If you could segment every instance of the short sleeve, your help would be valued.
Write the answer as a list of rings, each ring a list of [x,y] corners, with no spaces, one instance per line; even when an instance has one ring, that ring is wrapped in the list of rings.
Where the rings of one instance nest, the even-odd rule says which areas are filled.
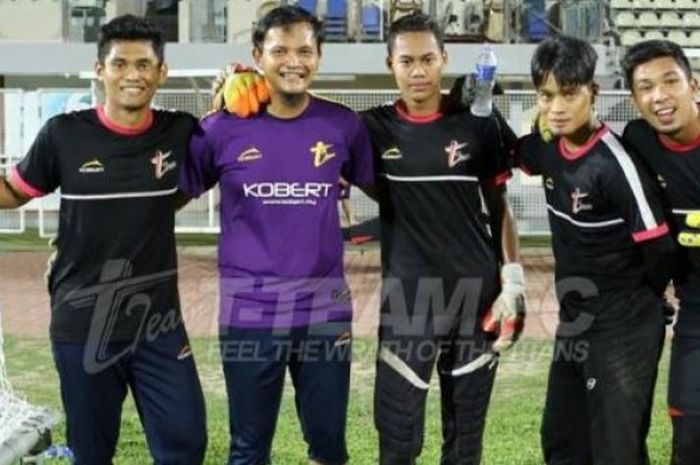
[[[483,144],[482,157],[480,161],[479,174],[480,182],[486,185],[495,186],[504,185],[511,176],[509,165],[510,148],[517,138],[507,122],[498,111],[494,111],[494,115],[486,119],[480,118],[483,122],[482,130],[480,135]]]
[[[191,197],[198,197],[203,193],[212,188],[218,181],[219,175],[216,162],[216,151],[205,121],[196,125],[193,131],[188,150],[185,156],[179,179],[179,189],[184,193]]]
[[[57,147],[52,139],[54,120],[49,120],[41,129],[26,155],[12,170],[10,174],[10,182],[30,198],[40,197],[57,189],[60,184],[60,177],[59,173]]]
[[[343,177],[352,184],[357,185],[370,185],[374,184],[375,176],[373,156],[373,152],[367,127],[358,117],[354,117],[353,122],[354,123],[349,135],[350,139],[349,148],[349,159],[342,171]]]
[[[512,149],[511,154],[513,166],[520,168],[524,172],[529,175],[539,175],[544,173],[540,162],[547,148],[547,143],[543,142],[538,134],[529,134],[518,139]]]
[[[663,207],[656,186],[647,172],[630,155],[615,136],[609,133],[606,137],[606,142],[613,152],[619,168],[612,175],[612,179],[608,180],[606,192],[610,202],[614,205],[629,227],[635,242],[641,242],[659,237],[668,233],[669,229],[665,221]]]

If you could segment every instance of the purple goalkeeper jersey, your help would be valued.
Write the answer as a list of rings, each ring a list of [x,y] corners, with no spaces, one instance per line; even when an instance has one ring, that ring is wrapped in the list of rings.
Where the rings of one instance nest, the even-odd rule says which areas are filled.
[[[353,184],[367,185],[374,182],[371,147],[366,129],[354,112],[339,104],[312,97],[309,105],[300,116],[292,119],[279,119],[265,112],[245,120],[221,111],[205,119],[194,133],[180,177],[180,190],[195,198],[218,183],[221,191],[220,214],[221,232],[218,249],[218,264],[220,275],[220,306],[219,321],[221,325],[252,328],[295,327],[330,321],[349,320],[351,315],[350,295],[343,273],[343,247],[337,207],[338,181],[341,175]]]

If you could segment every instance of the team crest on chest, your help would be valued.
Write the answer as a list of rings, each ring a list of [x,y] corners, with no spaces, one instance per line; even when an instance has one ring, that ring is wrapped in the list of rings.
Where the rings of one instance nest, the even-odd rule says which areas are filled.
[[[582,211],[589,211],[593,209],[593,205],[590,203],[586,203],[586,199],[590,194],[583,192],[577,187],[574,192],[571,193],[572,203],[572,211],[576,214]]]
[[[448,166],[451,168],[462,162],[467,161],[471,157],[471,153],[463,153],[462,150],[469,144],[466,142],[461,143],[453,139],[444,149],[447,155],[448,161]]]
[[[155,166],[155,177],[160,180],[167,172],[177,167],[177,163],[174,161],[168,161],[168,159],[171,155],[173,151],[164,152],[157,150],[155,156],[151,159],[151,163]]]
[[[332,144],[326,144],[319,140],[309,151],[314,155],[314,166],[318,168],[324,164],[328,161],[336,156],[336,154],[330,150],[333,148]]]

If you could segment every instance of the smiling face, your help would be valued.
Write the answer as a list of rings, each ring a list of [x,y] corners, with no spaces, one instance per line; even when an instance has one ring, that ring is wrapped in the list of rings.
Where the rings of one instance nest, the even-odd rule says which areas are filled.
[[[157,89],[167,77],[167,66],[159,60],[153,48],[151,41],[146,40],[126,41],[112,41],[109,52],[102,61],[96,62],[95,69],[98,79],[104,86],[107,105],[132,112],[143,110],[148,108]]]
[[[257,65],[263,71],[272,95],[292,96],[306,93],[311,84],[319,66],[320,58],[320,51],[311,25],[305,22],[300,22],[283,27],[273,27],[267,31],[262,47],[254,49],[253,55]]]
[[[441,49],[435,36],[429,30],[419,32],[406,32],[398,34],[394,41],[391,54],[387,60],[387,64],[395,79],[402,98],[408,107],[419,106],[429,102],[439,102],[443,70],[447,62],[447,56]]]
[[[595,92],[592,85],[581,85],[561,86],[556,80],[552,73],[548,74],[546,81],[537,89],[537,104],[539,112],[546,120],[554,137],[568,137],[576,135],[580,130],[589,124],[593,116],[593,106],[595,98]]]
[[[697,92],[697,82],[687,76],[680,65],[671,57],[660,57],[638,65],[632,73],[632,96],[634,104],[642,116],[657,132],[681,143],[690,142],[700,131],[700,122],[698,118],[698,109],[694,99]]]

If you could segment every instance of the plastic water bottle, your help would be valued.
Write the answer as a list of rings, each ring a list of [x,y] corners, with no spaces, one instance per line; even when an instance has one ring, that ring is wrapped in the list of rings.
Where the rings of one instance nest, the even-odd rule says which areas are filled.
[[[497,60],[492,44],[484,44],[483,49],[476,62],[476,79],[474,99],[471,106],[471,113],[476,116],[485,117],[490,116],[492,112],[492,91],[495,80],[497,64]]]

